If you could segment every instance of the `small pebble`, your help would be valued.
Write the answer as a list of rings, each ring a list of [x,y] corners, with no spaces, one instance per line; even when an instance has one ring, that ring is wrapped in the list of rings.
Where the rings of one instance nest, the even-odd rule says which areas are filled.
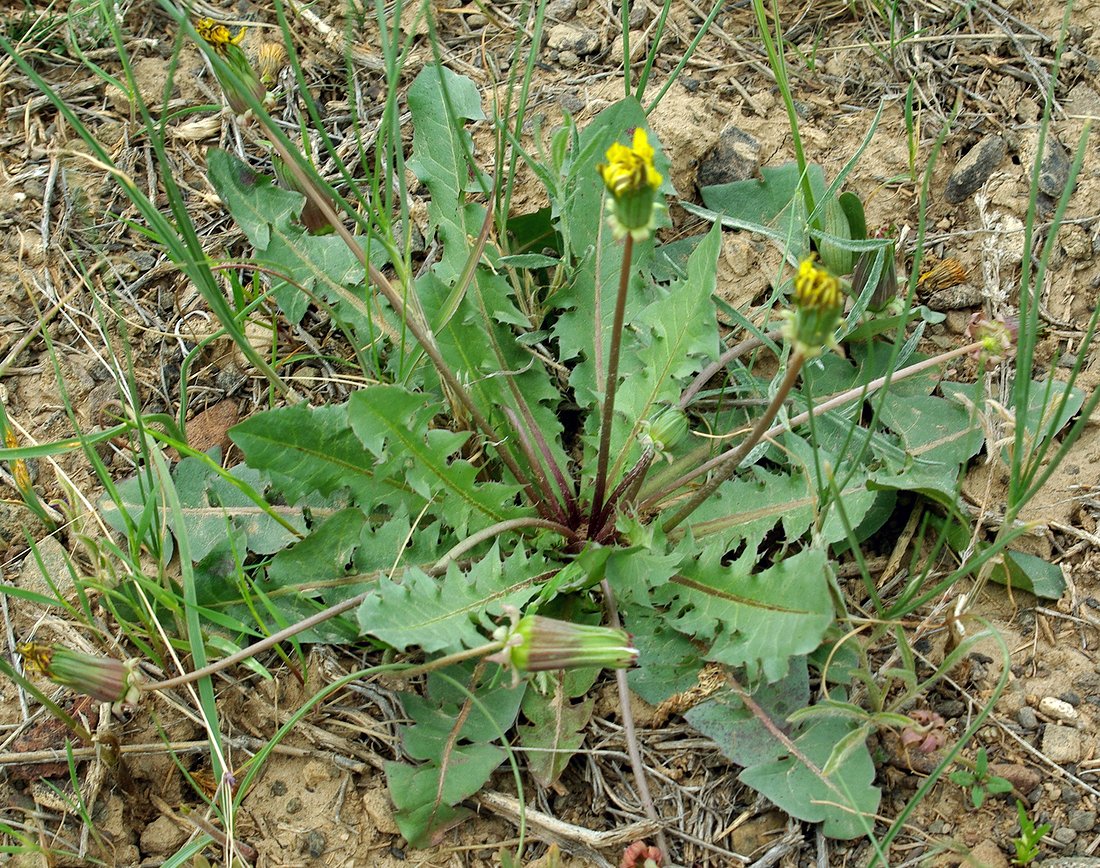
[[[313,858],[318,858],[324,853],[327,848],[327,838],[323,833],[317,830],[312,830],[306,834],[304,842],[304,847],[308,852],[309,856]]]
[[[1094,811],[1078,810],[1070,810],[1068,817],[1068,826],[1078,832],[1091,832],[1096,825],[1097,813]]]
[[[975,144],[960,160],[949,176],[945,190],[945,198],[949,203],[958,204],[980,189],[1006,155],[1007,147],[1004,139],[996,135],[988,135]]]
[[[1038,718],[1035,712],[1032,708],[1025,706],[1020,709],[1017,713],[1017,721],[1022,728],[1029,731],[1037,729],[1039,724]]]
[[[1076,722],[1079,716],[1073,705],[1061,699],[1048,696],[1040,700],[1038,707],[1040,713],[1052,719],[1065,723],[1071,723]]]
[[[1071,727],[1051,724],[1046,726],[1043,734],[1041,750],[1051,761],[1059,764],[1074,763],[1079,762],[1082,754],[1082,735],[1080,731]]]
[[[293,797],[286,805],[286,814],[295,814],[302,810],[303,805],[301,799],[297,797]]]
[[[1079,695],[1073,691],[1067,691],[1059,695],[1059,699],[1060,699],[1076,709],[1081,703],[1081,699]]]
[[[1059,843],[1066,844],[1072,843],[1077,838],[1077,832],[1070,828],[1066,827],[1061,827],[1053,831],[1053,836]]]

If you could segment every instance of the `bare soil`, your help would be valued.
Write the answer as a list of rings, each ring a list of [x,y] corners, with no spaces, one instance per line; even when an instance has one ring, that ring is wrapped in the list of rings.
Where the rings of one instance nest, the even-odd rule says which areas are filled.
[[[928,213],[930,255],[960,262],[966,279],[926,302],[948,315],[927,333],[931,347],[957,347],[975,309],[1012,310],[1040,116],[1063,16],[1062,4],[1023,0],[826,2],[780,3],[806,153],[833,179],[860,148],[881,105],[881,120],[846,184],[866,202],[869,227],[899,227],[911,245],[918,218],[920,176],[949,117],[958,109],[932,174]],[[136,212],[58,112],[7,59],[0,70],[0,397],[23,444],[61,440],[73,432],[67,405],[85,432],[109,425],[118,405],[116,352],[128,343],[144,412],[177,412],[181,353],[210,327],[200,299],[158,248],[127,222]],[[1094,726],[1099,716],[1100,429],[1091,425],[1023,517],[1033,525],[1028,549],[1063,566],[1069,590],[1055,603],[987,586],[969,610],[998,629],[1012,650],[1012,680],[977,741],[1027,800],[1032,818],[1052,823],[1043,856],[1090,856],[1100,849],[1100,767]],[[210,764],[189,694],[158,700],[123,722],[61,693],[67,707],[125,750],[120,766],[80,756],[75,765],[89,825],[70,809],[68,765],[31,763],[25,754],[62,746],[63,731],[9,681],[0,679],[0,821],[51,852],[52,864],[157,865],[198,832],[205,811],[185,773],[201,783]],[[396,831],[381,766],[396,755],[396,683],[343,692],[314,711],[267,763],[231,830],[242,860],[259,865],[481,866],[499,864],[497,852],[516,839],[516,828],[501,799],[482,801],[477,820],[452,830],[429,851],[407,850]],[[640,702],[637,713],[660,809],[669,820],[681,865],[865,865],[867,844],[829,842],[783,816],[736,782],[737,770],[676,717],[660,724]],[[794,158],[785,113],[754,31],[751,7],[730,3],[650,120],[673,164],[672,179],[682,199],[697,202],[696,175],[728,125],[757,139],[761,165],[776,166]],[[0,29],[78,114],[134,183],[161,201],[160,173],[129,97],[77,61],[77,47],[111,76],[122,75],[111,41],[80,16],[68,24],[56,9],[30,0],[3,10]],[[564,865],[616,865],[641,816],[624,752],[614,691],[608,686],[585,744],[557,791],[534,792],[529,834],[565,848]],[[102,576],[110,567],[100,543],[109,536],[94,512],[99,486],[86,457],[76,451],[32,464],[38,489],[69,519],[53,536],[23,506],[7,472],[0,481],[0,556],[7,583],[48,594],[49,586],[26,541],[35,540],[50,579],[65,588],[69,571]],[[1091,139],[1043,291],[1046,330],[1032,375],[1065,375],[1067,360],[1083,351],[1088,389],[1100,378],[1095,346],[1080,346],[1100,285],[1100,153]],[[548,26],[566,23],[597,38],[588,54],[561,49],[567,32],[552,31],[536,75],[528,112],[550,130],[567,109],[582,126],[623,94],[616,6],[593,0],[554,0]],[[211,257],[246,252],[203,173],[208,146],[236,147],[236,120],[227,113],[185,110],[221,101],[211,75],[193,47],[183,47],[169,94],[170,159]],[[1007,865],[1017,828],[1014,802],[1000,796],[973,810],[960,789],[943,779],[917,808],[890,854],[891,864]],[[345,649],[314,648],[302,672],[273,666],[272,682],[242,670],[217,686],[231,763],[240,763],[319,687],[358,665]],[[1069,163],[1087,121],[1100,115],[1100,1],[1079,0],[1069,20],[1050,129]],[[508,64],[520,6],[436,5],[445,62],[483,87],[487,106]],[[264,404],[265,388],[229,346],[217,345],[190,374],[192,432],[224,444],[226,427]],[[338,37],[346,23],[338,3],[324,0],[293,21],[308,80],[342,136],[351,126]],[[141,95],[154,106],[162,100],[176,33],[154,3],[140,0],[123,8],[123,27]],[[734,306],[752,305],[776,270],[774,253],[727,233],[720,272],[721,293]],[[88,647],[90,637],[64,618],[15,597],[4,597],[7,652],[20,637]],[[982,659],[928,699],[958,734],[989,696],[998,664]],[[949,177],[968,150],[989,134],[1003,137],[1006,150],[978,191],[952,203],[945,195]],[[674,0],[653,80],[654,94],[686,51],[706,11],[689,0]],[[362,122],[376,124],[382,91],[374,25],[352,25]],[[923,780],[921,770],[893,760],[887,743],[880,752],[883,819],[895,818]],[[978,515],[995,516],[1003,504],[1003,473],[979,463],[968,477],[965,494]],[[316,401],[342,399],[348,388],[307,366],[288,373]],[[1049,696],[1070,701],[1077,720],[1066,722],[1025,712]],[[635,47],[654,24],[660,5],[636,3],[631,17]],[[107,442],[98,454],[119,478],[131,474],[135,457]],[[274,23],[272,8],[243,0],[220,17]],[[938,643],[952,598],[935,607],[914,633]],[[423,32],[416,36],[404,84],[433,56]],[[542,204],[534,179],[522,180],[513,204],[518,211]],[[914,81],[916,152],[911,156],[902,103]],[[673,205],[674,234],[690,234],[699,222]],[[1042,233],[1059,188],[1040,199]],[[506,773],[490,784],[504,798],[513,792]],[[331,340],[309,332],[309,318],[293,341]],[[605,835],[584,845],[574,826]],[[47,864],[43,855],[22,855],[13,864]],[[480,159],[491,137],[475,129]]]

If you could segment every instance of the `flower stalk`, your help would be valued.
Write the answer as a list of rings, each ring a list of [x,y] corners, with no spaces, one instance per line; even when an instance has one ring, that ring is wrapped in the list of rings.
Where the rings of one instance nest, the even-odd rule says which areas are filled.
[[[608,221],[616,238],[624,240],[622,264],[613,320],[606,382],[602,407],[595,485],[589,523],[590,536],[602,528],[608,479],[608,464],[621,350],[621,343],[634,242],[647,239],[656,225],[656,213],[661,206],[657,201],[657,192],[664,180],[654,165],[654,152],[643,127],[634,129],[632,145],[628,147],[618,142],[613,143],[606,153],[607,162],[597,167],[607,189]]]

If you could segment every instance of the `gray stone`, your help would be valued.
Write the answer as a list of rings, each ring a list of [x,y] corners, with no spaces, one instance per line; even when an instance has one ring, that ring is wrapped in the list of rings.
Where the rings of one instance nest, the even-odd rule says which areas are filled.
[[[1048,134],[1045,141],[1044,154],[1041,162],[1038,183],[1039,191],[1055,199],[1060,197],[1067,184],[1071,163],[1069,155],[1065,148],[1052,134]]]
[[[1039,722],[1036,713],[1032,708],[1026,706],[1021,708],[1017,713],[1017,721],[1024,730],[1033,730],[1037,729]]]
[[[310,857],[316,859],[323,855],[327,848],[327,839],[325,835],[318,830],[312,830],[306,834],[303,844],[303,849],[307,851]]]
[[[988,135],[975,144],[960,160],[949,176],[944,194],[947,201],[953,204],[961,203],[975,192],[980,189],[1006,155],[1007,147],[1004,139],[996,135]]]
[[[1068,826],[1078,832],[1091,832],[1096,825],[1097,815],[1096,811],[1078,810],[1070,810],[1068,816]]]
[[[1064,103],[1065,109],[1068,115],[1100,117],[1100,95],[1082,81],[1071,88]]]
[[[550,49],[562,52],[571,52],[578,56],[588,55],[597,51],[600,45],[600,35],[595,31],[575,24],[557,24],[549,31],[547,44]]]
[[[1059,764],[1076,763],[1080,761],[1082,753],[1082,735],[1080,731],[1071,727],[1049,724],[1043,733],[1041,750],[1051,761]]]
[[[733,125],[727,125],[721,132],[717,143],[701,160],[697,175],[697,184],[700,188],[721,184],[731,183],[757,177],[759,173],[761,145],[754,137]]]
[[[550,19],[565,22],[571,21],[575,17],[578,8],[578,4],[577,0],[552,0],[547,5],[546,10],[546,14]]]
[[[1053,836],[1059,843],[1066,844],[1072,843],[1077,838],[1077,832],[1070,828],[1066,827],[1061,827],[1053,831]]]
[[[585,108],[586,104],[583,98],[573,93],[566,93],[562,94],[559,98],[559,103],[562,109],[572,114],[577,114]]]

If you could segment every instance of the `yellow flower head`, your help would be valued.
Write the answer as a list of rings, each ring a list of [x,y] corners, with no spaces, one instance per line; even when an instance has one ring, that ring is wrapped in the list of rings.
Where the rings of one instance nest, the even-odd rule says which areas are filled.
[[[785,313],[784,336],[794,344],[797,351],[807,358],[818,356],[825,348],[835,347],[835,333],[843,308],[844,298],[838,279],[816,263],[816,257],[812,254],[800,262],[799,270],[794,280],[793,309]]]
[[[236,34],[232,35],[228,27],[205,17],[196,21],[196,29],[201,37],[217,51],[223,54],[227,51],[229,45],[239,46],[245,37],[246,28],[241,27]]]
[[[793,300],[796,306],[803,309],[827,310],[840,308],[843,300],[838,280],[826,270],[816,265],[815,256],[810,255],[801,262],[794,284],[795,291]]]
[[[659,189],[663,179],[654,166],[654,150],[648,141],[647,133],[643,127],[637,127],[634,132],[632,146],[628,147],[618,142],[613,143],[606,153],[607,163],[597,166],[608,189],[614,196],[619,197],[642,190],[647,186],[653,190]]]
[[[629,234],[636,240],[646,239],[656,224],[656,212],[661,206],[656,199],[656,192],[664,180],[654,165],[654,151],[643,128],[639,127],[634,130],[632,146],[628,147],[618,142],[611,145],[606,154],[607,162],[597,167],[610,195],[608,199],[609,222],[617,239]]]

